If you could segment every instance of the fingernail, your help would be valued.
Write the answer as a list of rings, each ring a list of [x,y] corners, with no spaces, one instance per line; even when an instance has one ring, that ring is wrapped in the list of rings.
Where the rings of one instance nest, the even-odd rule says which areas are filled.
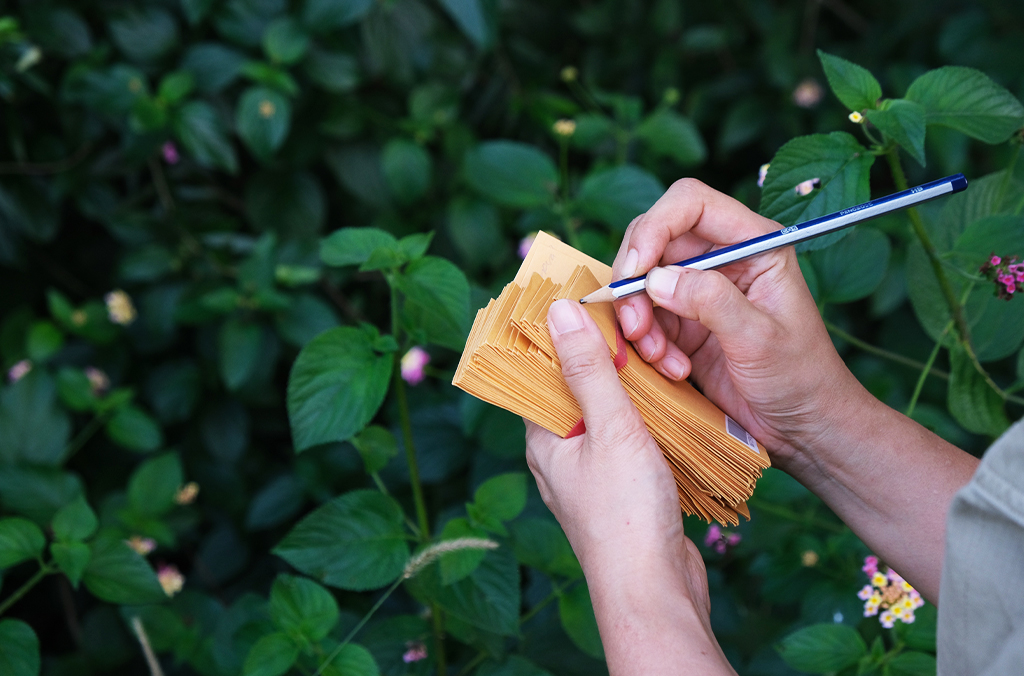
[[[679,360],[674,357],[665,357],[661,363],[662,367],[669,376],[675,380],[680,380],[683,375],[683,365]]]
[[[668,299],[673,298],[679,274],[662,268],[654,268],[647,274],[646,281],[646,287],[650,294],[658,298]]]
[[[656,342],[650,334],[647,334],[636,343],[637,348],[645,360],[649,360],[654,354],[656,347]]]
[[[570,300],[566,299],[560,299],[551,304],[549,311],[548,318],[551,329],[556,334],[561,335],[579,330],[583,328],[583,324],[578,305]]]
[[[628,305],[624,305],[619,311],[619,317],[620,325],[623,327],[625,336],[630,337],[639,325],[639,319],[635,311]]]
[[[630,278],[635,276],[639,261],[639,255],[637,249],[630,248],[627,253],[627,255],[623,262],[621,273],[624,278]]]

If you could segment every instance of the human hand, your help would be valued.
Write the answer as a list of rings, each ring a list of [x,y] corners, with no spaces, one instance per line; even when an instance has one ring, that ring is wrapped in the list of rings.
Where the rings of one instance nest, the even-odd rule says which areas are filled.
[[[605,340],[591,316],[575,301],[561,300],[551,304],[547,324],[567,383],[580,405],[587,429],[585,434],[565,440],[527,420],[526,424],[527,460],[545,502],[561,524],[588,577],[625,577],[641,568],[658,567],[685,577],[689,595],[706,600],[708,586],[699,554],[685,537],[676,485],[669,466],[617,376]]]
[[[617,314],[625,337],[634,342],[637,352],[663,374],[676,380],[690,376],[708,397],[762,442],[783,469],[802,452],[817,446],[829,446],[825,437],[847,423],[853,407],[872,398],[849,372],[835,350],[804,281],[793,248],[780,249],[712,271],[660,267],[779,229],[780,225],[753,212],[739,202],[691,178],[677,181],[653,207],[630,224],[613,267],[614,280],[647,273],[647,293],[616,302]]]
[[[527,460],[544,500],[562,526],[584,570],[610,670],[615,675],[673,673],[732,674],[731,669],[712,633],[706,569],[697,549],[684,533],[676,485],[668,464],[618,378],[605,340],[590,315],[576,301],[560,300],[551,305],[547,323],[567,383],[581,407],[587,428],[585,434],[565,440],[527,420],[526,424]]]

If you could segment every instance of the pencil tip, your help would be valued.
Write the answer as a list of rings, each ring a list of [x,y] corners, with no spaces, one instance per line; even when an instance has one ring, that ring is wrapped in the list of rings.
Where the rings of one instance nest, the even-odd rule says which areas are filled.
[[[585,296],[583,299],[582,297],[579,301],[580,304],[586,304],[587,302],[587,300]]]

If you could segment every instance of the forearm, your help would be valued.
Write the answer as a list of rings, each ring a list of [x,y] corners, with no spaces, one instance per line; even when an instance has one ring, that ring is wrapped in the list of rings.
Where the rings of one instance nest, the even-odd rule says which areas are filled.
[[[586,567],[590,592],[610,674],[614,676],[696,674],[711,676],[735,675],[712,632],[708,613],[706,587],[696,592],[704,598],[694,599],[694,594],[685,581],[685,576],[676,565],[657,562],[641,567],[608,565],[598,572],[593,565]]]
[[[832,421],[827,434],[786,456],[780,466],[815,493],[878,555],[932,602],[937,601],[944,552],[946,516],[953,494],[973,476],[978,460],[865,393],[839,409],[843,418]]]

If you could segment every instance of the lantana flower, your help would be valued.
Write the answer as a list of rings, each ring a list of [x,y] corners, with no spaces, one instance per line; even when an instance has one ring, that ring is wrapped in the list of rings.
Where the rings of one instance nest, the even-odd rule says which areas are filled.
[[[742,539],[742,535],[738,533],[734,533],[721,529],[716,523],[709,526],[705,535],[704,542],[705,546],[712,548],[717,554],[724,554],[731,549],[738,545]]]
[[[411,385],[416,385],[425,379],[425,367],[430,363],[430,355],[423,349],[417,346],[410,349],[401,359],[401,376],[405,381]]]
[[[886,628],[892,628],[897,620],[909,624],[915,621],[914,611],[925,603],[918,592],[895,571],[890,568],[884,570],[879,568],[877,556],[867,556],[862,571],[870,578],[870,583],[861,588],[856,595],[864,602],[864,617],[879,616],[880,624]]]
[[[157,571],[157,576],[160,586],[168,597],[172,597],[183,589],[185,578],[179,571],[176,566],[169,564],[162,564]]]
[[[1019,291],[1024,290],[1024,262],[1020,261],[1017,256],[1006,257],[992,253],[989,258],[980,268],[980,273],[995,284],[995,294],[999,299],[1010,300]]]
[[[135,320],[137,313],[130,297],[125,291],[119,289],[107,293],[104,298],[106,304],[109,320],[113,323],[121,325],[129,325]]]

